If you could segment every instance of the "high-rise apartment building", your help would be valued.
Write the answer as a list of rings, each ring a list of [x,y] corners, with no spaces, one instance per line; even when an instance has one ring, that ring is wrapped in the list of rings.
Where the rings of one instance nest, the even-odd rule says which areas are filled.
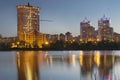
[[[81,41],[85,41],[86,42],[90,41],[94,41],[95,37],[95,31],[94,26],[93,28],[90,24],[90,20],[89,22],[86,18],[85,21],[84,19],[81,23],[80,21],[80,31]]]
[[[110,27],[110,20],[104,16],[104,17],[99,20],[98,21],[98,39],[96,39],[100,41],[105,40],[112,40],[113,38],[113,29],[114,28]]]
[[[37,44],[41,46],[42,42],[41,44],[39,44],[41,40],[41,37],[39,37],[43,35],[39,32],[39,18],[40,14],[39,7],[37,7],[31,6],[28,2],[28,5],[22,6],[17,6],[17,20],[18,18],[17,23],[18,21],[17,25],[18,27],[17,28],[17,32],[18,38],[20,41],[24,41],[32,46],[33,44]]]

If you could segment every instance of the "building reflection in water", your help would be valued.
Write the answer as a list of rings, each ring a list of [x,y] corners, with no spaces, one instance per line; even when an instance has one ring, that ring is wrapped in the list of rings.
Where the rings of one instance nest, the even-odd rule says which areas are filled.
[[[48,52],[36,51],[19,51],[21,52],[17,52],[17,59],[18,75],[18,80],[42,80],[40,79],[41,77],[40,72],[41,74],[40,68],[43,67],[50,65],[51,66],[57,62],[61,62],[65,63],[70,64],[71,61],[74,65],[75,63],[75,57],[74,55],[70,56],[56,55],[48,55]]]
[[[43,54],[45,55],[41,54],[37,54],[39,55],[39,59],[38,57],[39,61],[38,59],[39,65],[43,66],[47,64],[51,66],[57,63],[62,64],[64,63],[70,65],[76,66],[76,55],[73,54],[75,53],[68,55],[58,55],[56,52],[56,55],[54,54],[55,55],[49,54],[47,52],[45,53]]]
[[[115,62],[112,70],[113,75],[112,80],[120,80],[120,55],[116,55],[114,59]]]
[[[36,54],[32,51],[19,51],[21,52],[17,52],[17,59],[18,73],[18,80],[39,80],[38,77],[39,79],[38,75],[39,76],[38,72],[39,74],[38,69],[37,57]]]
[[[89,50],[89,54],[87,51],[80,51],[80,58],[79,56],[80,60],[80,68],[81,66],[80,76],[85,76],[89,78],[91,77],[91,80],[97,80],[95,79],[100,80],[98,79],[103,80],[105,79],[106,80],[110,79],[108,80],[112,80],[112,73],[111,71],[113,67],[114,61],[114,56],[112,55],[112,51],[109,51],[109,55],[107,50],[107,52],[105,51],[99,52],[101,51],[90,52]],[[95,54],[92,54],[93,53]],[[90,55],[87,55],[88,54]],[[102,55],[103,54],[105,55]]]
[[[93,51],[86,51],[84,52],[84,51],[80,51],[80,54],[79,55],[81,55],[79,56],[79,61],[80,61],[80,68],[82,68],[80,69],[80,80],[88,80],[91,79],[91,72],[92,72],[92,68],[93,68]],[[85,76],[87,76],[85,77]],[[89,55],[88,55],[89,54]],[[84,78],[83,78],[84,77]],[[85,79],[84,79],[85,78]]]
[[[113,63],[114,56],[112,54],[112,50],[110,53],[110,50],[108,55],[108,52],[104,51],[105,52],[101,52],[105,55],[101,55],[100,60],[100,64],[98,68],[99,68],[99,74],[103,79],[106,78],[104,79],[109,78],[109,80],[112,80],[112,75],[111,71],[113,67],[114,61]],[[109,56],[109,54],[110,54],[110,55]]]
[[[120,57],[118,56],[113,55],[113,51],[81,51],[77,54],[72,53],[68,54],[53,54],[49,54],[49,52],[31,51],[19,51],[21,52],[17,52],[17,61],[19,80],[42,80],[39,78],[43,77],[39,74],[43,73],[41,72],[41,68],[47,66],[47,67],[62,66],[66,67],[73,66],[79,66],[80,68],[80,80],[118,80],[114,77],[118,76],[117,69],[120,71],[118,68],[120,63]]]

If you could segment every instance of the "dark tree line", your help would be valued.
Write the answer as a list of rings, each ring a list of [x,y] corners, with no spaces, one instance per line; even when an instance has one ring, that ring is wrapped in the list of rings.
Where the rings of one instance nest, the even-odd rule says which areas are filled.
[[[51,43],[48,45],[43,44],[43,49],[52,50],[120,50],[120,42],[106,41],[94,42],[90,42],[84,43],[86,42],[82,43],[84,42],[75,42],[77,41],[72,42],[68,41],[58,40],[53,43]]]
[[[93,42],[84,42],[70,41],[59,40],[52,42],[48,44],[44,44],[43,43],[42,48],[39,48],[37,44],[34,44],[33,47],[29,44],[24,42],[25,41],[20,41],[19,44],[15,43],[17,44],[17,48],[14,48],[15,49],[33,49],[34,51],[34,49],[38,50],[36,49],[41,50],[120,50],[120,42],[107,41]],[[1,42],[0,45],[0,50],[7,50],[8,49],[9,50],[14,49],[10,46],[12,46],[12,43],[8,42]]]

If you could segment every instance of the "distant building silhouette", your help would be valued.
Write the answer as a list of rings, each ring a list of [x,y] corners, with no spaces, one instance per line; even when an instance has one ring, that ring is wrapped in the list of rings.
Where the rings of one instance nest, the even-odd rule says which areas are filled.
[[[120,34],[115,32],[113,34],[113,41],[120,42]]]
[[[98,37],[99,41],[105,40],[109,40],[112,41],[113,37],[113,29],[114,28],[110,27],[110,23],[109,19],[104,16],[102,16],[104,17],[99,20],[98,21]]]
[[[85,41],[86,42],[90,41],[94,41],[95,37],[95,31],[94,26],[93,28],[90,24],[90,20],[89,22],[86,18],[85,21],[84,19],[81,23],[80,21],[80,31],[81,41]]]
[[[110,19],[105,17],[104,15],[102,18],[98,20],[98,28],[96,31],[95,28],[90,25],[90,21],[85,18],[81,23],[80,21],[80,41],[87,42],[92,41],[90,42],[97,41],[102,41],[107,40],[116,42],[120,42],[120,34],[115,32],[114,32],[112,27],[110,27]]]
[[[72,41],[73,39],[72,33],[70,32],[66,32],[65,35],[65,41]]]

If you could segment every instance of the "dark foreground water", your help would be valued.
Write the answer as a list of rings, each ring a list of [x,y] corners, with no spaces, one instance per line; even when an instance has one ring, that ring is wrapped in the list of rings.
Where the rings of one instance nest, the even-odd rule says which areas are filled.
[[[0,80],[120,80],[120,51],[45,51],[22,51],[17,52],[14,51],[10,52],[0,52]]]

